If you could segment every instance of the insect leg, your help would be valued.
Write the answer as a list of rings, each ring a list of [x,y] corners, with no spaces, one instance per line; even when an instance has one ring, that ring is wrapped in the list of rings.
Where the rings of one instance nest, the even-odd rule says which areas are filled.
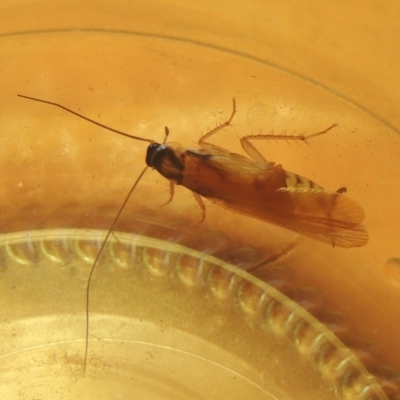
[[[194,197],[196,201],[200,207],[202,211],[202,217],[200,221],[198,222],[202,222],[205,218],[206,214],[206,208],[201,196],[194,192],[192,192]],[[175,188],[175,183],[171,181],[170,182],[170,196],[169,200],[165,203],[160,206],[162,207],[172,202],[174,196]]]
[[[291,140],[307,142],[309,138],[315,137],[326,133],[338,125],[334,124],[322,131],[313,134],[307,135],[302,134],[298,135],[288,135],[284,134],[278,135],[273,134],[257,135],[247,135],[240,139],[242,147],[249,156],[256,161],[262,163],[268,162],[260,152],[256,148],[249,140]]]
[[[219,125],[215,128],[201,137],[198,143],[202,148],[208,148],[219,149],[225,151],[225,150],[215,145],[209,144],[209,143],[205,141],[211,138],[210,137],[214,135],[221,130],[230,125],[237,111],[236,107],[236,103],[235,99],[232,99],[233,104],[233,108],[230,116],[227,121],[222,124]]]
[[[194,192],[192,192],[195,199],[198,204],[202,210],[203,214],[201,220],[199,221],[200,223],[204,221],[206,216],[206,208],[204,203],[200,195]]]
[[[161,205],[161,207],[162,207],[170,203],[171,202],[172,202],[174,195],[175,187],[175,183],[171,181],[170,182],[170,197],[167,202]]]

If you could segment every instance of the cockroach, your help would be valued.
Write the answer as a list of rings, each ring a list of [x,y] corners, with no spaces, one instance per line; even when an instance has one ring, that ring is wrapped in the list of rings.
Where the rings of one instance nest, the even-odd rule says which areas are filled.
[[[346,188],[341,188],[334,192],[327,191],[309,179],[283,169],[282,165],[266,160],[250,141],[278,139],[304,141],[326,133],[338,125],[335,124],[324,130],[310,135],[250,135],[240,138],[241,146],[250,158],[230,152],[207,141],[220,130],[230,125],[236,112],[235,100],[233,100],[233,110],[228,120],[203,136],[198,142],[199,148],[185,148],[176,143],[151,143],[147,148],[146,164],[155,169],[170,182],[171,201],[173,197],[175,185],[181,185],[192,191],[197,202],[203,211],[202,221],[205,217],[205,207],[202,197],[206,198],[216,204],[245,215],[286,228],[317,240],[339,247],[363,247],[368,241],[368,235],[362,223],[364,219],[364,211],[357,203],[345,195]]]
[[[248,135],[240,139],[241,146],[249,157],[236,154],[208,142],[211,137],[230,125],[236,113],[236,103],[233,99],[233,108],[229,118],[200,138],[197,148],[185,148],[177,143],[166,142],[170,130],[165,126],[165,139],[163,143],[158,143],[153,140],[131,135],[106,126],[57,103],[23,95],[17,96],[55,106],[106,129],[121,135],[149,143],[145,160],[147,165],[135,182],[125,199],[108,232],[92,267],[87,284],[87,310],[86,343],[84,366],[86,368],[88,350],[90,283],[94,269],[108,239],[126,203],[148,167],[155,169],[170,182],[170,198],[168,203],[173,199],[175,185],[182,185],[192,192],[202,211],[202,221],[207,213],[202,197],[228,209],[247,216],[286,228],[295,232],[334,246],[349,248],[365,246],[368,241],[368,234],[362,223],[364,219],[364,210],[345,194],[347,188],[341,188],[336,191],[328,191],[307,178],[285,170],[281,164],[266,160],[251,141],[256,140],[289,140],[306,142],[311,138],[325,134],[338,125],[334,124],[322,131],[308,135],[276,135],[272,134]]]

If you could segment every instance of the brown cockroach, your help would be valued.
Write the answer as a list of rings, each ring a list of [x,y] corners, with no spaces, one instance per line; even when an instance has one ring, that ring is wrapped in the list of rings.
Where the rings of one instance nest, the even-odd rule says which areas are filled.
[[[236,112],[236,104],[234,99],[232,113],[227,121],[205,134],[198,142],[198,148],[184,148],[180,144],[168,142],[158,143],[150,139],[134,136],[106,126],[65,107],[57,103],[22,95],[17,96],[59,107],[75,115],[118,134],[138,140],[149,142],[145,161],[148,167],[155,169],[170,182],[170,202],[173,198],[175,185],[184,186],[192,192],[203,213],[202,221],[205,217],[205,207],[203,197],[218,205],[247,216],[286,228],[303,235],[334,246],[350,248],[364,246],[368,241],[368,234],[362,223],[364,219],[364,212],[361,206],[347,196],[345,187],[334,191],[328,191],[306,178],[286,170],[279,164],[266,160],[251,142],[253,140],[290,140],[306,142],[310,138],[325,134],[338,125],[335,124],[322,131],[308,135],[250,135],[240,138],[241,146],[250,158],[230,152],[221,147],[208,143],[209,139],[224,128],[230,125]],[[147,166],[140,175],[131,189],[107,234],[90,272],[87,287],[87,311],[86,344],[84,367],[86,369],[89,329],[89,292],[91,277],[102,250],[132,192],[145,172]],[[169,132],[165,126],[166,138]]]
[[[245,215],[283,227],[320,241],[339,247],[360,247],[368,242],[368,234],[361,224],[364,219],[364,212],[358,204],[345,195],[346,189],[342,187],[335,192],[330,192],[306,178],[283,169],[282,165],[267,161],[249,140],[279,139],[303,141],[326,133],[337,125],[335,124],[324,130],[310,135],[248,135],[240,139],[241,145],[250,158],[230,152],[207,141],[220,130],[229,126],[236,112],[235,100],[233,103],[233,110],[228,120],[203,136],[198,142],[199,148],[185,148],[176,143],[151,143],[147,148],[146,164],[153,168],[170,181],[171,202],[175,185],[181,185],[192,191],[205,216],[205,206],[201,197],[206,198],[216,204]]]
[[[236,103],[233,99],[233,110],[228,120],[203,136],[198,142],[199,148],[185,148],[177,143],[158,143],[153,140],[127,134],[94,121],[59,104],[27,96],[19,96],[59,107],[89,121],[114,132],[134,139],[149,142],[145,161],[148,166],[156,170],[170,182],[171,201],[173,197],[175,185],[182,185],[190,190],[203,211],[202,221],[205,217],[205,208],[202,196],[216,204],[245,215],[283,227],[320,241],[339,247],[360,247],[367,243],[368,235],[363,225],[364,213],[361,206],[344,194],[345,187],[333,192],[324,189],[307,178],[285,170],[282,165],[266,160],[250,140],[292,140],[305,142],[309,139],[326,133],[338,125],[335,124],[324,130],[310,135],[249,135],[240,138],[241,146],[250,158],[230,152],[207,141],[219,131],[230,125],[236,112]],[[166,126],[166,138],[169,132]]]

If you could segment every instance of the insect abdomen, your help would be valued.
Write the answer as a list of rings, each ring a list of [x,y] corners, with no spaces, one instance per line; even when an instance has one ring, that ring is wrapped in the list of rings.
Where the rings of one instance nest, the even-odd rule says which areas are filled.
[[[292,187],[308,189],[323,189],[321,186],[306,178],[291,172],[285,171],[285,173],[286,183],[287,187]]]

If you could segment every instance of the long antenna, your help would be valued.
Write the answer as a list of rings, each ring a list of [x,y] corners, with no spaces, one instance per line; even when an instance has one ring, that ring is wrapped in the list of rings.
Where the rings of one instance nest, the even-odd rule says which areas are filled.
[[[89,344],[89,339],[90,321],[89,317],[90,309],[90,286],[92,279],[93,273],[100,257],[111,234],[116,224],[119,219],[121,214],[135,189],[147,170],[149,166],[146,166],[139,175],[125,198],[117,214],[114,219],[112,224],[108,231],[97,255],[94,262],[89,275],[87,283],[86,292],[86,322],[85,345],[84,365],[83,368],[84,372],[86,372],[87,361]],[[163,143],[165,143],[168,137],[169,133],[168,127],[165,127],[165,134],[164,138]],[[154,143],[154,141],[151,142]]]
[[[154,143],[154,141],[150,139],[140,137],[123,132],[115,129],[96,121],[81,114],[58,103],[45,100],[24,95],[17,94],[17,96],[23,98],[35,101],[54,106],[58,107],[72,114],[81,118],[98,126],[123,136],[138,140],[143,141],[150,143]]]
[[[142,171],[131,188],[124,200],[117,214],[114,219],[112,224],[107,233],[93,264],[88,278],[86,290],[86,324],[85,343],[85,347],[84,364],[83,369],[85,373],[86,370],[88,353],[89,343],[89,332],[90,324],[89,320],[90,304],[90,286],[94,270],[109,238],[117,222],[131,195],[148,168],[147,165]]]
[[[86,321],[85,344],[85,349],[83,370],[86,371],[88,355],[89,343],[90,319],[89,320],[90,308],[90,287],[94,271],[102,254],[106,244],[112,232],[133,192],[149,167],[146,166],[139,175],[125,198],[104,239],[90,271],[86,288]],[[64,106],[58,103],[45,100],[29,96],[18,94],[19,97],[58,107],[72,114],[96,125],[103,128],[123,136],[133,139],[150,143],[155,143],[155,141],[153,140],[136,136],[120,131],[98,122]],[[165,135],[163,143],[165,143],[169,134],[169,130],[165,126]]]

